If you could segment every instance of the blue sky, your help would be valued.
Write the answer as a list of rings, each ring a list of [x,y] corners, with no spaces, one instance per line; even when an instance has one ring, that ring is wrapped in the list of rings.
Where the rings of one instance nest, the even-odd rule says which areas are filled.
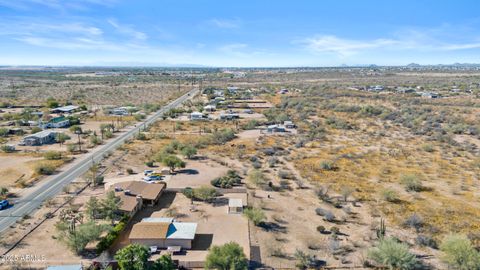
[[[138,0],[134,1],[112,0],[0,0],[0,65],[181,65],[190,64],[210,66],[268,67],[273,66],[329,66],[367,64],[390,65],[401,65],[413,62],[423,64],[480,63],[480,2],[476,0],[439,1],[405,0],[400,1],[346,0],[298,0],[294,1],[270,0],[215,1],[201,0]]]

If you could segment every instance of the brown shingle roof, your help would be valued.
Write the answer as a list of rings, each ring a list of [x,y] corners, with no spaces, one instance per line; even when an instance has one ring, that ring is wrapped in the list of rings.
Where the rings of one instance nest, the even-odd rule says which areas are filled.
[[[122,194],[125,190],[129,190],[132,196],[140,196],[144,199],[151,200],[155,200],[167,185],[164,183],[146,183],[142,181],[128,181],[126,182],[122,182],[114,184],[112,188],[118,187],[123,189]],[[121,192],[117,192],[117,194],[119,193]]]
[[[133,196],[129,196],[124,194],[117,194],[117,197],[119,197],[121,201],[121,203],[119,207],[119,210],[127,212],[132,212],[138,204],[137,198]]]
[[[166,239],[170,223],[166,222],[140,222],[133,226],[128,239]]]

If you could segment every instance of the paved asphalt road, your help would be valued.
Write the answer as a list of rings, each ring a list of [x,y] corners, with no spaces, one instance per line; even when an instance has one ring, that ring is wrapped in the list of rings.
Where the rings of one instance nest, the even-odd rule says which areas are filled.
[[[105,155],[114,150],[125,142],[126,140],[131,138],[142,129],[150,125],[160,118],[165,112],[172,108],[176,107],[191,97],[195,95],[198,89],[192,89],[191,91],[165,106],[153,115],[149,116],[143,123],[137,123],[135,127],[122,134],[118,137],[97,149],[94,149],[93,152],[74,162],[71,167],[58,174],[46,179],[33,187],[24,195],[19,198],[11,208],[0,211],[0,233],[20,219],[25,215],[30,214],[36,209],[38,209],[44,201],[61,192],[63,188],[75,179],[88,171],[92,164],[99,162],[103,159]]]

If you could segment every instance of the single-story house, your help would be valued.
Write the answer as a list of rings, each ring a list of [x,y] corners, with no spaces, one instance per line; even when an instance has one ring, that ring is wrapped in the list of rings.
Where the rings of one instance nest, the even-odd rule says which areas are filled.
[[[432,92],[424,92],[423,94],[422,92],[422,97],[431,98],[438,98],[440,97],[438,93]]]
[[[230,93],[234,94],[235,93],[239,90],[239,87],[235,87],[231,86],[232,87],[227,87],[227,89]]]
[[[24,137],[21,142],[20,145],[36,146],[39,145],[47,144],[51,144],[56,142],[56,137],[58,133],[58,132],[55,131],[46,130],[30,135]]]
[[[110,114],[114,115],[125,116],[123,115],[128,115],[128,113],[127,109],[123,108],[117,108],[113,109],[110,113]]]
[[[40,122],[39,127],[43,129],[50,128],[62,128],[69,127],[70,125],[70,120],[64,117],[64,116],[61,116],[57,117],[50,119],[51,120],[45,123]]]
[[[135,107],[131,106],[127,106],[125,107],[121,107],[115,108],[110,111],[110,114],[114,115],[123,116],[129,115],[130,112],[133,112],[139,110]]]
[[[269,125],[267,128],[267,132],[272,132],[270,133],[277,132],[286,132],[286,130],[285,126],[281,125]]]
[[[67,113],[69,114],[74,112],[79,109],[79,106],[72,105],[68,105],[66,106],[60,107],[52,109],[51,112],[54,113]]]
[[[130,243],[134,243],[149,246],[155,246],[159,248],[180,247],[184,249],[192,249],[192,243],[195,237],[197,227],[197,223],[166,221],[142,221],[133,226],[129,236]]]
[[[234,214],[242,213],[243,211],[243,203],[242,199],[236,198],[229,198],[228,205],[228,213],[236,213]]]
[[[228,113],[226,114],[221,114],[220,117],[221,120],[229,120],[238,119],[240,118],[239,114],[233,113]]]
[[[216,106],[214,105],[208,105],[204,107],[204,110],[208,112],[212,112],[216,110]]]
[[[157,204],[160,197],[166,187],[166,183],[147,183],[143,181],[128,181],[116,183],[109,189],[114,191],[117,197],[119,197],[122,202],[119,209],[121,212],[126,213],[132,216],[140,209],[145,205],[153,206],[153,205]]]
[[[206,119],[205,115],[203,113],[199,112],[192,112],[190,115],[190,119],[193,120],[202,120]]]
[[[22,135],[24,134],[24,130],[21,128],[9,128],[8,130],[9,134],[14,135]]]

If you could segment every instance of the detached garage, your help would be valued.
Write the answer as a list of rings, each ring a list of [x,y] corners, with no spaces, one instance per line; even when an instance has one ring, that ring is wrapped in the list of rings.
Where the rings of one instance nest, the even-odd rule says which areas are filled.
[[[195,237],[197,223],[177,222],[163,222],[165,221],[158,222],[153,219],[145,220],[134,225],[130,233],[129,238],[130,242],[148,246],[156,246],[159,248],[180,247],[183,249],[191,249],[192,243]]]

